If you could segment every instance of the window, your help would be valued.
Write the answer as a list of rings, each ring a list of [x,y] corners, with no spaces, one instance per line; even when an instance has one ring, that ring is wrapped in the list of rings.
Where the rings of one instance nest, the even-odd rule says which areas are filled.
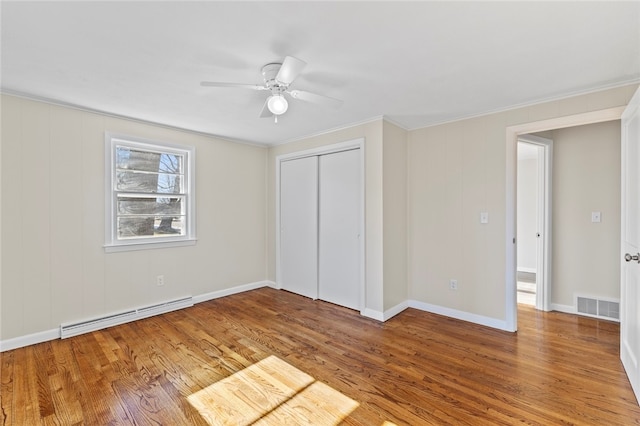
[[[194,148],[117,136],[106,134],[105,139],[107,164],[106,171],[106,251],[131,250],[195,244],[194,156],[195,152]]]

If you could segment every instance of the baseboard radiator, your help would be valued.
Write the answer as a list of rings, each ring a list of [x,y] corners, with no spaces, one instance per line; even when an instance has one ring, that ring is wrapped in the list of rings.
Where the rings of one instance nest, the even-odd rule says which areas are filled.
[[[591,297],[581,296],[576,296],[576,312],[588,316],[617,321],[620,321],[620,314],[619,301],[603,300]]]
[[[138,308],[80,322],[61,324],[60,329],[60,337],[62,339],[105,328],[125,323],[184,308],[193,306],[193,298],[189,296],[187,297],[161,303]]]

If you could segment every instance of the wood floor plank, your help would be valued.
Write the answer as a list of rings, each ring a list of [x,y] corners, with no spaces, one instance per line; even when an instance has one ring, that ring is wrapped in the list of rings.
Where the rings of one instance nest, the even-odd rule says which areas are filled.
[[[183,425],[242,424],[241,419],[263,425],[309,424],[382,425],[640,425],[640,411],[619,359],[619,324],[519,306],[519,332],[508,333],[408,308],[385,324],[366,318],[351,310],[282,291],[264,288],[198,304],[193,307],[84,335],[0,353],[0,424],[9,425]]]
[[[25,348],[27,353],[26,362],[20,366],[25,368],[20,370],[19,377],[25,377],[24,381],[20,380],[16,383],[21,383],[20,391],[14,393],[15,399],[15,405],[16,413],[22,415],[17,417],[18,424],[36,424],[40,420],[40,416],[38,375],[37,371],[41,366],[37,366],[35,353],[47,344],[43,343],[37,348],[32,346]]]
[[[14,389],[14,378],[15,352],[11,351],[6,353],[6,357],[0,354],[1,359],[0,368],[0,416],[1,424],[6,425],[14,423],[13,419],[14,415],[13,411]]]

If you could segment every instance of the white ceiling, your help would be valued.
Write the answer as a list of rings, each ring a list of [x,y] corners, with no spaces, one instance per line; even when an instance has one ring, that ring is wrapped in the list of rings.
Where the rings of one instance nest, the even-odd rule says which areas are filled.
[[[22,94],[243,141],[262,144],[278,144],[384,116],[407,129],[411,129],[640,80],[640,2],[324,2],[54,2],[1,2],[1,87],[4,93]],[[345,101],[339,110],[326,109],[297,100],[291,101],[289,110],[277,123],[258,116],[268,92],[231,88],[200,87],[201,80],[262,84],[261,66],[282,59],[289,54],[309,63],[290,88],[312,91]]]

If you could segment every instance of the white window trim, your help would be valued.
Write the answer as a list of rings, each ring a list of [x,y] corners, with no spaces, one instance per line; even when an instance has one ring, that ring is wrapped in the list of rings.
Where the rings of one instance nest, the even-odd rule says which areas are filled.
[[[177,247],[195,245],[197,241],[196,237],[195,172],[195,147],[149,140],[105,132],[105,243],[104,248],[106,253],[139,250]],[[187,168],[185,175],[186,211],[186,225],[185,235],[177,236],[155,237],[151,239],[117,240],[117,231],[115,223],[116,214],[115,210],[116,206],[114,194],[115,145],[123,143],[130,146],[152,151],[160,150],[179,153],[185,156],[185,164]]]

